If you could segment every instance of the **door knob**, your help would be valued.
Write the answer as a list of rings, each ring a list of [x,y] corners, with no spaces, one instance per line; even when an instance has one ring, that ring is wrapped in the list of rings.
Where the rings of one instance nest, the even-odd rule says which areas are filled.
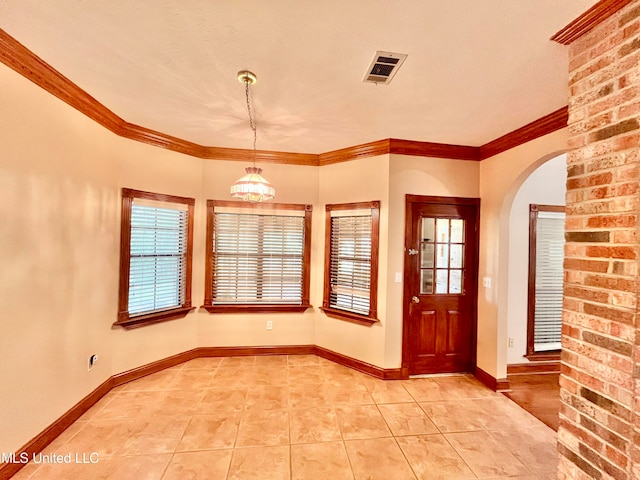
[[[417,304],[421,301],[420,300],[417,296],[413,296],[411,300],[412,300],[412,302]]]

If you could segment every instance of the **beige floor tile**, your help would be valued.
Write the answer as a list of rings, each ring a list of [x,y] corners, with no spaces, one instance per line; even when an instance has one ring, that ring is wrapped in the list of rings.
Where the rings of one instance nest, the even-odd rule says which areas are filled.
[[[202,452],[194,452],[176,453],[173,457],[162,479],[163,480],[223,480],[226,478],[232,456],[233,450],[218,450]]]
[[[177,451],[189,451],[234,448],[237,436],[241,417],[241,412],[219,412],[215,414],[203,415],[195,415],[191,418],[177,447]]]
[[[353,470],[354,476],[356,480],[397,480],[414,479],[416,478],[402,452],[393,438],[377,438],[379,439],[356,440],[345,441],[346,450]]]
[[[399,404],[389,404],[379,405],[378,407],[387,424],[394,436],[427,434],[440,432],[419,406],[415,403],[401,403]]]
[[[16,474],[11,477],[11,480],[26,480],[32,478],[38,478],[31,476],[35,474],[35,472],[42,466],[31,462],[24,465]]]
[[[89,454],[94,452],[98,454],[100,458],[112,455],[121,449],[122,446],[132,433],[136,432],[137,424],[135,419],[121,419],[123,420],[93,421],[89,422],[75,435],[64,445],[64,450],[71,452],[85,453]]]
[[[238,447],[258,446],[287,445],[290,443],[289,430],[289,415],[287,410],[272,410],[270,411],[258,412],[248,411],[243,414],[240,424],[236,445]]]
[[[200,369],[186,369],[175,373],[176,375],[167,385],[166,389],[175,390],[183,390],[196,389],[198,390],[209,387],[214,377],[214,370]]]
[[[248,388],[244,387],[229,387],[225,388],[212,388],[205,391],[203,396],[196,406],[195,414],[205,414],[223,411],[227,412],[240,411],[244,409],[247,397]]]
[[[290,421],[290,440],[292,444],[305,443],[311,443],[333,441],[342,439],[335,412],[330,408],[324,408],[302,409],[293,409],[289,411]]]
[[[286,367],[288,363],[287,360],[287,355],[259,355],[261,356],[256,356],[255,361],[255,365],[258,366],[283,367]]]
[[[475,400],[477,404],[482,406],[487,415],[491,416],[491,429],[499,430],[506,429],[522,428],[526,427],[531,428],[535,428],[545,426],[544,423],[525,410],[507,397],[502,395],[498,395],[491,398]]]
[[[442,376],[434,377],[433,380],[447,396],[448,394],[450,400],[457,399],[490,398],[494,398],[500,396],[473,377],[469,375],[456,375],[454,376]]]
[[[218,357],[201,357],[185,362],[183,365],[183,370],[198,369],[209,370],[213,372],[222,362],[222,358]]]
[[[64,445],[84,427],[88,423],[84,422],[77,422],[72,424],[48,445],[42,452],[46,454],[51,453],[57,453],[63,451]]]
[[[408,392],[401,381],[397,381],[373,379],[369,381],[365,381],[365,385],[376,404],[396,403],[405,403],[414,401],[413,397]]]
[[[32,472],[30,477],[25,477],[31,480],[67,480],[71,479],[94,480],[109,478],[102,474],[107,470],[106,460],[102,459],[99,464],[88,464],[58,463],[54,464],[50,463],[44,463],[40,465]],[[161,471],[159,476],[150,478],[153,480],[160,480],[162,473]],[[17,479],[25,473],[20,473],[11,479]]]
[[[334,405],[344,404],[361,405],[373,404],[375,403],[373,399],[366,388],[363,384],[342,385],[328,384],[327,387],[329,394]]]
[[[346,405],[344,406],[337,406],[335,408],[341,432],[344,439],[365,439],[391,436],[391,433],[378,409],[376,405],[354,406]]]
[[[288,444],[282,446],[255,447],[253,448],[236,448],[234,451],[228,475],[227,480],[290,480],[290,457]]]
[[[152,391],[165,390],[169,388],[169,386],[173,380],[178,374],[180,370],[172,370],[169,369],[151,374],[134,381],[122,385],[122,392],[145,391]]]
[[[89,420],[93,418],[119,395],[119,391],[114,391],[113,389],[103,397],[84,413],[76,422],[84,422]]]
[[[288,385],[288,372],[286,367],[270,366],[256,366],[249,370],[243,373],[243,378],[244,384],[248,386],[269,385],[273,386],[278,385]]]
[[[331,397],[328,390],[328,386],[323,384],[310,386],[307,384],[291,384],[289,387],[289,408],[331,407],[332,405]]]
[[[416,402],[448,401],[453,400],[448,392],[440,387],[433,378],[410,379],[402,381],[403,386]]]
[[[186,479],[349,479],[386,479],[420,478],[453,480],[510,478],[524,480],[552,480],[557,459],[555,433],[510,400],[489,390],[471,376],[434,377],[404,381],[383,381],[313,355],[199,358],[115,388],[47,447],[43,453],[98,453],[99,464],[28,464],[15,480],[100,479],[159,479],[166,470],[163,480]]]
[[[237,356],[235,357],[222,357],[220,365],[221,367],[236,366],[254,366],[256,361],[256,356]]]
[[[207,392],[206,390],[168,390],[157,396],[152,407],[154,413],[162,415],[192,415],[196,413],[199,404]]]
[[[324,382],[324,372],[319,364],[316,365],[288,366],[288,378],[289,384],[318,384]]]
[[[287,361],[288,365],[293,366],[301,366],[316,365],[320,365],[320,358],[315,355],[287,355]]]
[[[154,409],[157,399],[163,395],[165,391],[143,391],[137,392],[133,391],[131,392],[120,392],[105,406],[87,418],[91,421],[119,420],[130,418],[136,418],[154,413]]]
[[[484,406],[476,400],[461,400],[457,401],[437,402],[428,402],[420,403],[421,407],[436,426],[442,433],[451,432],[459,432],[485,430],[491,427],[494,416],[492,412],[488,411]]]
[[[475,479],[476,477],[457,452],[441,434],[430,435],[410,436],[395,438],[404,453],[409,463],[419,480],[466,480]]]
[[[556,443],[556,433],[547,426],[542,426],[533,428],[525,427],[513,430],[507,430],[490,432],[496,440],[507,447],[509,451],[525,465],[531,472],[542,473],[554,472],[557,470],[558,458]]]
[[[352,385],[356,383],[362,383],[362,377],[355,371],[349,368],[334,363],[330,364],[321,364],[322,372],[324,375],[324,381],[337,385]]]
[[[138,419],[133,422],[132,430],[120,448],[115,452],[119,455],[129,455],[150,454],[173,453],[181,438],[191,418],[187,416],[173,416],[155,415]]]
[[[249,378],[254,367],[240,366],[226,366],[223,364],[215,371],[214,376],[210,384],[211,387],[216,388],[237,387],[244,387],[250,385]]]
[[[289,388],[287,385],[263,385],[257,386],[249,387],[245,404],[245,409],[250,410],[263,410],[284,409],[288,408]]]
[[[171,454],[158,454],[154,455],[115,456],[100,462],[99,465],[100,474],[93,477],[71,477],[74,478],[81,478],[84,480],[90,478],[116,480],[125,479],[148,480],[160,480],[168,465],[172,456]]]
[[[327,443],[316,443],[291,446],[291,456],[292,480],[353,480],[353,475],[343,442],[329,442]]]
[[[446,438],[475,474],[479,477],[502,477],[522,475],[529,475],[533,472],[528,469],[514,456],[510,453],[507,447],[499,442],[488,431],[479,431],[475,432],[468,432],[444,434]]]

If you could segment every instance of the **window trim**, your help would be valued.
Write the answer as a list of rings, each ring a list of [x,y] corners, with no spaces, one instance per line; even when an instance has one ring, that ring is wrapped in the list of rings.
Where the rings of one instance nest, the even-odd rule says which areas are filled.
[[[527,344],[525,358],[536,361],[553,360],[559,360],[561,355],[559,350],[555,350],[536,352],[534,340],[535,334],[535,293],[536,273],[537,251],[537,226],[538,212],[565,212],[565,206],[534,204],[530,204],[529,209],[529,253],[528,276],[527,328]]]
[[[380,201],[333,204],[326,204],[325,209],[325,250],[323,303],[321,309],[328,317],[339,319],[358,324],[370,326],[380,321],[377,316],[378,279],[379,257],[379,237]],[[331,253],[331,211],[363,210],[370,209],[372,222],[371,233],[370,283],[369,300],[369,313],[365,315],[336,308],[330,306],[330,295],[331,287],[330,283]]]
[[[194,226],[194,211],[195,199],[191,198],[141,191],[122,187],[121,228],[120,251],[119,299],[118,314],[118,320],[112,325],[130,329],[174,319],[182,318],[195,309],[191,304],[192,286],[193,234]],[[131,219],[133,200],[136,198],[162,202],[183,204],[187,205],[187,234],[185,299],[183,304],[178,307],[148,314],[138,315],[131,317],[128,311],[130,262],[131,232]]]
[[[205,286],[204,303],[202,307],[210,313],[301,313],[311,307],[310,300],[310,272],[312,204],[260,203],[249,203],[241,201],[213,200],[207,200],[205,274]],[[278,304],[228,304],[216,305],[213,301],[213,237],[215,207],[226,207],[244,209],[258,212],[262,210],[291,210],[304,212],[304,236],[302,282],[302,296],[300,305]]]

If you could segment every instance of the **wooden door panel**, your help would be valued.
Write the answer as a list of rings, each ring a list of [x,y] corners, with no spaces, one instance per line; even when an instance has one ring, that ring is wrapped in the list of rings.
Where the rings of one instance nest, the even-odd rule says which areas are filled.
[[[421,311],[420,323],[418,331],[418,338],[416,338],[417,352],[418,357],[435,356],[436,352],[437,324],[436,312],[433,310],[429,311]]]
[[[462,351],[465,347],[463,339],[464,333],[460,316],[460,312],[457,310],[450,310],[446,312],[447,318],[447,338],[448,340],[446,349],[446,353],[449,354]]]
[[[459,372],[471,371],[475,362],[475,335],[476,327],[475,304],[477,300],[477,227],[478,205],[476,201],[447,204],[407,201],[405,288],[403,366],[412,374]]]

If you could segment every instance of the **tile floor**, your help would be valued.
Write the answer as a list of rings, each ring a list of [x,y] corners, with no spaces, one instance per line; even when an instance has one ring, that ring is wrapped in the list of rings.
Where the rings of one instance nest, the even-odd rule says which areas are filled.
[[[176,480],[205,479],[311,480],[370,479],[394,480],[413,479],[446,480],[516,478],[522,480],[554,480],[556,464],[555,432],[504,396],[491,391],[469,376],[438,377],[400,381],[382,381],[312,355],[216,358],[200,358],[115,388],[60,436],[43,453],[82,455],[89,461],[91,453],[97,453],[98,463],[28,464],[13,479],[97,479]]]

